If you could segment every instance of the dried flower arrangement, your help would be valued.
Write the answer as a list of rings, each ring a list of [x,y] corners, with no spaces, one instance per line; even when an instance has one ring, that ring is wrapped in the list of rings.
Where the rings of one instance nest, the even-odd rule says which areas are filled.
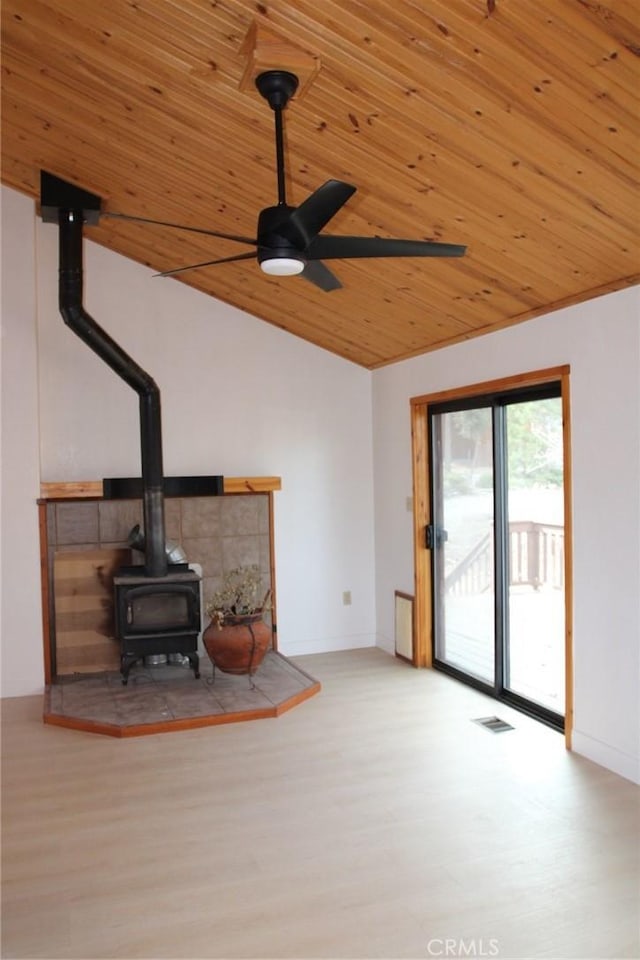
[[[225,575],[222,588],[214,593],[205,608],[213,623],[220,628],[227,623],[241,617],[262,615],[269,608],[270,588],[261,599],[262,578],[258,564],[247,566],[240,566],[230,571]]]

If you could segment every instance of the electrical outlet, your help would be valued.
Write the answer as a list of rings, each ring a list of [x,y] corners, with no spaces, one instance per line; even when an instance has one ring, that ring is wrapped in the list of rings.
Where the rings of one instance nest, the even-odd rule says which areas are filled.
[[[343,605],[351,605],[352,602],[351,591],[344,591],[343,594]]]
[[[413,497],[409,496],[406,499],[406,508],[407,512],[413,512]]]

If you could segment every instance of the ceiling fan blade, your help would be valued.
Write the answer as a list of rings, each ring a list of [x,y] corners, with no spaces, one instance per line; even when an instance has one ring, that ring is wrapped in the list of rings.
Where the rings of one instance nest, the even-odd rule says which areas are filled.
[[[433,242],[370,237],[328,236],[317,236],[304,251],[305,258],[311,260],[389,257],[462,257],[466,251],[466,246]]]
[[[311,194],[306,200],[291,213],[289,221],[295,228],[295,235],[290,238],[298,241],[301,237],[306,247],[320,231],[333,217],[356,191],[355,187],[347,183],[333,179],[328,181]]]
[[[155,277],[162,277],[173,276],[188,271],[206,267],[217,264],[254,259],[256,258],[256,253],[250,252],[229,257],[190,265],[158,273],[153,275]]]
[[[334,290],[342,288],[342,284],[334,274],[319,260],[315,260],[307,263],[303,271],[300,276],[309,281],[325,292],[330,292]]]
[[[257,241],[256,239],[222,233],[207,229],[194,227],[125,214],[105,211],[100,215],[129,221],[156,225],[188,231],[247,244],[256,245]]]

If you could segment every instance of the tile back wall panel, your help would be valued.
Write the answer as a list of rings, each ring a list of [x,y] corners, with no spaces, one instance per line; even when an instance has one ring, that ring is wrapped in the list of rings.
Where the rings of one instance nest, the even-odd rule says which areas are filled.
[[[143,515],[142,502],[138,500],[111,500],[98,502],[100,520],[99,541],[103,543],[126,545],[128,535],[132,528],[137,524],[143,525]]]
[[[221,498],[217,497],[210,498],[186,498],[181,501],[181,512],[182,534],[183,539],[219,537],[221,533]]]
[[[240,494],[215,497],[165,498],[165,518],[166,538],[182,546],[189,563],[199,565],[202,570],[202,594],[204,607],[215,591],[221,588],[225,574],[238,566],[257,564],[261,570],[263,595],[271,586],[270,499],[268,494]],[[56,629],[61,621],[62,609],[69,599],[56,603],[56,579],[53,575],[55,559],[63,554],[80,554],[103,551],[105,558],[118,554],[120,564],[143,563],[143,553],[127,549],[127,537],[136,523],[143,527],[143,509],[141,500],[83,501],[47,504],[47,527],[49,535],[49,552],[48,563],[52,602],[50,621],[54,664],[57,653]],[[63,639],[64,651],[58,658],[58,675],[100,668],[97,660],[87,653],[87,644],[69,642],[68,637]],[[111,604],[102,605],[102,619],[98,622],[97,611],[88,610],[82,614],[82,629],[101,638],[114,635]],[[104,620],[105,609],[108,617],[107,627]],[[204,627],[209,622],[205,614]]]
[[[82,502],[60,503],[56,505],[56,541],[58,545],[67,544],[83,544],[97,542],[99,538],[98,503],[94,502]]]

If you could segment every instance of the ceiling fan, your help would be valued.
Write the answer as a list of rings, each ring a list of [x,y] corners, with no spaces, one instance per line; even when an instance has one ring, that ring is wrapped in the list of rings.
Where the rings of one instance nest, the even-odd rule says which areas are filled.
[[[370,237],[323,235],[321,231],[355,192],[356,187],[338,180],[329,180],[311,194],[296,208],[286,202],[283,135],[283,112],[298,86],[298,78],[293,73],[282,70],[270,70],[260,74],[255,80],[258,91],[267,100],[275,115],[276,165],[278,196],[277,205],[265,208],[259,213],[256,238],[246,237],[119,213],[105,211],[102,215],[190,231],[253,246],[257,250],[165,271],[157,276],[171,276],[192,270],[228,262],[257,259],[264,273],[277,276],[287,276],[299,274],[325,292],[329,292],[342,286],[337,277],[324,265],[323,260],[334,259],[408,257],[460,257],[465,254],[466,246],[436,242]]]

